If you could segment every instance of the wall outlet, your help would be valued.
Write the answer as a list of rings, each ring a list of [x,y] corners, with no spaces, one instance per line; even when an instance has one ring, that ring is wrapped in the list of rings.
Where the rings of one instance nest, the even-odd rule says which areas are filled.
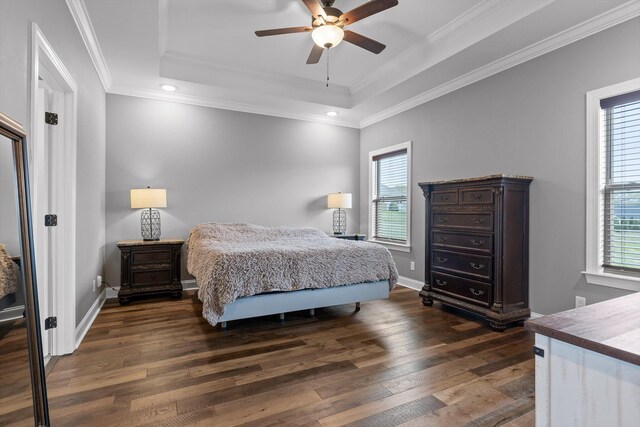
[[[586,299],[585,297],[577,296],[575,298],[575,306],[576,308],[583,307],[586,305]]]
[[[415,263],[416,262],[412,261],[410,263],[410,270],[414,271],[415,269]]]
[[[101,288],[103,283],[103,280],[101,275],[98,275],[97,278],[97,288]]]
[[[96,280],[93,280],[92,283],[92,291],[95,292],[96,292]]]

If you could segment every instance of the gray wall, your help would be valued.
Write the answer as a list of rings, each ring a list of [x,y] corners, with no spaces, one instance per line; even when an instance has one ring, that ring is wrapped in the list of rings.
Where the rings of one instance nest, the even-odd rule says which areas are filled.
[[[262,225],[312,226],[329,232],[331,228],[331,211],[326,209],[326,193],[342,191],[353,193],[355,207],[348,211],[349,231],[356,232],[359,228],[359,130],[342,127],[137,98],[109,94],[107,98],[106,280],[112,285],[119,285],[119,253],[116,246],[118,240],[140,238],[140,211],[129,209],[129,189],[149,186],[167,189],[167,208],[161,210],[162,237],[187,238],[191,227],[204,222],[249,222]]]
[[[424,277],[424,199],[417,182],[478,176],[498,173],[529,175],[536,177],[531,186],[530,233],[530,301],[533,312],[547,314],[574,307],[574,295],[586,296],[588,304],[628,293],[620,290],[588,285],[581,273],[585,268],[585,208],[586,202],[585,95],[588,91],[635,78],[640,75],[640,19],[635,19],[540,57],[361,130],[361,193],[366,194],[368,179],[367,161],[369,151],[409,140],[413,140],[412,237],[413,251],[409,254],[393,252],[401,275],[422,281]],[[361,232],[366,231],[367,203],[361,198]],[[409,262],[416,260],[416,271],[409,271]]]
[[[102,272],[105,222],[104,204],[105,186],[105,94],[83,42],[64,0],[39,1],[19,0],[1,0],[0,5],[0,110],[26,126],[28,122],[28,58],[30,47],[31,22],[36,22],[78,85],[77,182],[76,294],[76,323],[80,322],[97,297],[91,288],[93,278]]]

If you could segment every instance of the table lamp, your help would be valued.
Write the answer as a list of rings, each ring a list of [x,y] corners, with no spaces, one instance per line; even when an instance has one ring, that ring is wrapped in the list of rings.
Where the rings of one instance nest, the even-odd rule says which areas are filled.
[[[346,212],[342,209],[348,209],[352,207],[352,194],[348,193],[330,193],[327,197],[327,209],[336,209],[333,213],[333,230],[334,234],[345,234],[347,226]]]
[[[143,209],[141,216],[141,233],[144,241],[155,241],[159,240],[161,233],[160,212],[154,208],[167,208],[166,195],[166,189],[152,189],[148,187],[145,189],[131,189],[130,193],[131,209]]]

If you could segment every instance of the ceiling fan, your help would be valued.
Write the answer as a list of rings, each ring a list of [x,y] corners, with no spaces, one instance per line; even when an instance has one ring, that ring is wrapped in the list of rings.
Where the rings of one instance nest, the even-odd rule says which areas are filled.
[[[301,0],[311,13],[312,26],[293,27],[256,31],[255,34],[260,37],[294,33],[311,32],[314,43],[306,64],[318,64],[324,50],[335,47],[343,40],[353,44],[378,55],[387,46],[374,40],[349,30],[342,29],[346,26],[397,5],[399,0],[371,0],[352,10],[345,13],[338,9],[333,7],[334,0]]]

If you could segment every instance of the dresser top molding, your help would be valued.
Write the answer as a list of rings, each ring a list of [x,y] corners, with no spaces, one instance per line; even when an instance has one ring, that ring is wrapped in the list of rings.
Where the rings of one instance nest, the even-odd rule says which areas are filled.
[[[495,174],[491,175],[479,177],[465,178],[449,180],[444,180],[423,182],[419,182],[418,185],[422,186],[438,184],[450,184],[470,182],[483,181],[494,179],[505,179],[525,181],[532,181],[534,178],[530,176],[513,175],[501,174]]]

